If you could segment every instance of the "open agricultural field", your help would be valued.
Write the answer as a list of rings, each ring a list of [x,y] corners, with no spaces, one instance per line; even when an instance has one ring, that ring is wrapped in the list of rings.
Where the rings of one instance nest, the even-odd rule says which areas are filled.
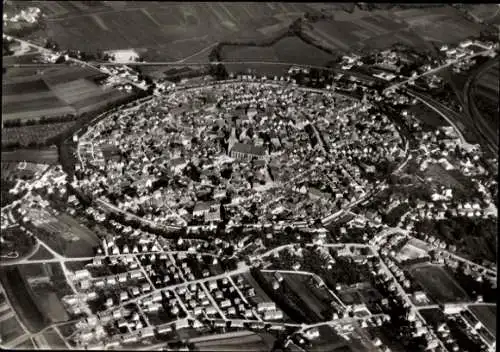
[[[497,307],[495,306],[487,305],[476,304],[468,306],[468,308],[478,319],[489,332],[494,336],[496,336],[497,316]]]
[[[488,4],[473,3],[475,4],[464,4],[460,5],[467,11],[467,13],[475,19],[483,22],[483,23],[500,25],[500,7],[496,4],[492,3]]]
[[[198,350],[203,351],[210,351],[215,349],[218,351],[234,351],[238,350],[251,351],[261,351],[268,350],[272,347],[265,343],[264,339],[256,333],[249,331],[238,331],[224,334],[205,336],[189,340],[194,343]]]
[[[58,114],[69,114],[74,112],[73,108],[66,106],[65,103],[55,96],[49,96],[47,97],[37,97],[28,101],[13,101],[3,104],[2,105],[2,110],[3,118],[7,120],[16,118],[26,111],[28,115],[33,113],[31,112],[39,112],[40,117],[45,116],[46,113],[50,114],[53,109]]]
[[[110,90],[102,92],[102,94],[85,98],[74,103],[72,105],[76,110],[78,114],[88,113],[94,110],[100,109],[111,103],[119,101],[126,98],[129,95],[123,92],[116,90]]]
[[[253,74],[255,73],[265,75],[269,77],[279,76],[285,76],[287,72],[289,67],[283,65],[263,64],[223,64],[228,73],[232,73],[236,75],[239,74]]]
[[[3,344],[9,343],[9,342],[14,340],[19,337],[25,333],[22,327],[15,316],[10,317],[4,320],[0,321],[0,336]]]
[[[52,89],[57,96],[67,104],[73,104],[77,102],[101,95],[105,92],[103,89],[94,83],[88,80],[84,79],[76,79],[78,80],[73,80],[66,83],[60,83],[52,86]]]
[[[29,288],[24,280],[17,266],[11,266],[0,268],[0,280],[12,306],[25,326],[32,332],[38,331],[46,327],[47,321],[28,292]]]
[[[279,62],[316,65],[321,66],[333,60],[333,56],[311,45],[306,43],[297,37],[285,37],[271,46],[266,47],[244,46],[234,46],[226,45],[222,48],[221,55],[221,59],[227,61],[251,61],[274,62]]]
[[[133,48],[145,57],[152,57],[165,60],[175,60],[192,55],[210,44],[228,39],[233,40],[266,38],[273,35],[292,20],[307,12],[316,11],[304,3],[205,3],[199,2],[181,3],[138,2],[130,1],[119,5],[106,2],[94,7],[83,7],[70,9],[68,5],[56,2],[68,12],[59,11],[48,15],[46,28],[44,34],[51,37],[63,48],[77,48],[84,51],[111,50]],[[141,31],[136,30],[140,24]]]
[[[23,341],[19,344],[15,346],[14,345],[14,349],[19,350],[31,350],[35,349],[35,346],[30,338],[27,338],[27,339]]]
[[[498,130],[499,123],[498,120],[499,82],[500,84],[499,71],[499,65],[497,60],[486,63],[487,67],[483,69],[473,82],[470,93],[470,103],[472,106],[472,112],[477,121],[478,125],[484,126],[484,130],[489,132],[485,135],[490,139],[492,145],[498,144],[498,133],[494,133]]]
[[[404,22],[416,33],[425,40],[438,42],[455,43],[467,38],[467,37],[479,35],[480,30],[485,27],[470,21],[466,20],[458,10],[450,6],[446,6],[438,8],[400,10],[402,11],[394,11],[394,17]]]
[[[12,83],[2,83],[2,95],[7,95],[7,96],[11,95],[24,94],[35,93],[46,92],[50,90],[48,86],[43,79],[39,78],[41,79],[33,80],[28,82]]]
[[[408,45],[417,49],[428,50],[433,50],[430,41],[454,43],[478,34],[483,27],[465,19],[459,11],[449,6],[444,6],[438,8],[432,7],[420,9],[399,10],[395,9],[370,11],[362,11],[357,9],[351,13],[336,10],[329,12],[333,15],[333,19],[324,19],[313,23],[305,29],[305,34],[313,39],[321,46],[340,53],[353,50],[374,49],[383,49],[389,47],[398,42]]]
[[[40,54],[36,53],[28,53],[30,54],[18,55],[9,56],[5,56],[4,55],[2,64],[4,65],[25,64],[31,64],[35,61],[41,57]]]
[[[64,341],[61,337],[55,330],[54,328],[49,329],[43,333],[43,336],[47,342],[50,347],[54,349],[66,349],[67,347]]]
[[[46,223],[40,225],[37,234],[41,240],[48,244],[51,248],[62,255],[69,257],[79,257],[94,256],[94,248],[98,245],[99,241],[96,235],[83,225],[79,224],[77,221],[65,213],[53,218],[53,221]]]
[[[86,67],[70,66],[63,69],[50,70],[50,73],[45,71],[43,79],[47,84],[51,88],[60,84],[73,82],[74,81],[85,79],[89,81],[93,81],[101,79],[106,77],[105,73]]]
[[[32,287],[33,293],[37,303],[41,311],[47,318],[47,319],[53,323],[63,322],[69,320],[69,316],[61,301],[55,292],[55,288],[51,285],[37,285]]]
[[[19,162],[24,161],[36,163],[49,164],[53,164],[57,163],[58,159],[58,152],[56,147],[49,147],[51,148],[39,149],[19,149],[14,151],[4,152],[1,153],[1,160],[4,162]]]
[[[459,285],[442,267],[430,264],[426,264],[422,265],[416,265],[410,269],[410,273],[419,284],[423,287],[427,294],[437,302],[441,304],[448,303],[469,301],[469,298],[463,289]]]
[[[272,47],[260,47],[248,46],[244,47],[238,46],[224,46],[221,52],[221,56],[224,60],[231,61],[265,61],[279,61]]]
[[[3,92],[2,101],[2,110],[4,121],[15,120],[25,121],[35,119],[60,117],[80,114],[98,109],[130,95],[112,88],[105,89],[96,83],[107,76],[98,71],[86,67],[70,66],[65,65],[61,68],[37,68],[35,72],[31,69],[27,71],[20,71],[21,76],[17,77],[9,70],[9,78],[2,83]],[[16,141],[15,137],[12,142]]]
[[[31,260],[50,259],[54,258],[53,257],[53,255],[43,246],[39,246],[38,250],[31,256],[28,258]]]
[[[19,273],[21,278],[25,284],[26,293],[36,306],[44,321],[55,323],[68,320],[69,318],[60,298],[71,291],[66,283],[62,269],[59,263],[47,264],[43,265],[37,264],[24,265],[19,267]]]
[[[71,121],[72,122],[64,122],[47,124],[23,126],[24,127],[4,127],[2,130],[2,146],[19,145],[22,147],[26,147],[35,143],[48,143],[52,139],[71,128],[76,123]]]

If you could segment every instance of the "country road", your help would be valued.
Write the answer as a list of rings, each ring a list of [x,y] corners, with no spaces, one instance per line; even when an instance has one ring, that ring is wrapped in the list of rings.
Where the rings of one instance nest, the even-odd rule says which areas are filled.
[[[467,56],[453,60],[448,63],[442,65],[430,70],[423,73],[415,77],[411,77],[405,80],[394,84],[387,87],[384,91],[395,89],[410,82],[422,77],[433,74],[445,68],[464,60],[474,58],[474,57],[487,55],[492,52],[491,48],[483,51]]]

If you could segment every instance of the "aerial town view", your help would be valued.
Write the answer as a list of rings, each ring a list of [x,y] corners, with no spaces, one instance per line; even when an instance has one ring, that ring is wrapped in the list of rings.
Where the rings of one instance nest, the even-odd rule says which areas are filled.
[[[3,1],[0,281],[0,348],[6,349],[293,352],[496,352],[497,249],[500,5],[492,3],[385,3],[85,1]]]

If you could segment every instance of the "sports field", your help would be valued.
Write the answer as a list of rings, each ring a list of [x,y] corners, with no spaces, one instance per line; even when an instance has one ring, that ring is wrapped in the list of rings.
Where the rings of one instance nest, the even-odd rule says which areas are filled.
[[[497,307],[490,305],[475,304],[469,306],[469,310],[474,314],[490,333],[496,336],[497,316]]]
[[[422,286],[429,296],[433,298],[436,302],[440,304],[458,302],[464,302],[469,300],[469,298],[465,292],[453,278],[440,266],[429,264],[417,265],[410,269],[410,273],[418,283]]]

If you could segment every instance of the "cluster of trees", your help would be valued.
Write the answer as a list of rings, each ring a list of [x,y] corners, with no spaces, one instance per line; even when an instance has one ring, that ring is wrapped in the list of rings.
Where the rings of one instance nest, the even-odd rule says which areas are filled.
[[[23,194],[14,195],[10,193],[9,194],[9,190],[13,188],[16,184],[18,182],[6,180],[2,178],[1,182],[1,186],[0,201],[1,207],[3,207],[9,204],[23,196],[25,192],[23,192]]]
[[[104,52],[100,50],[95,51],[97,52],[90,53],[72,49],[67,49],[64,53],[73,58],[82,60],[83,61],[107,61],[114,60],[115,56]],[[55,42],[52,38],[48,38],[45,43],[44,48],[60,52],[61,48],[57,42]],[[64,62],[64,56],[60,56],[55,63],[60,63]]]
[[[426,350],[427,344],[424,337],[413,337],[413,332],[415,331],[415,327],[407,318],[409,313],[409,309],[405,307],[400,297],[389,289],[389,285],[387,283],[377,280],[373,280],[373,283],[376,289],[380,292],[382,296],[388,299],[388,306],[383,308],[384,313],[388,314],[391,318],[390,322],[382,325],[381,329],[386,336],[392,341],[396,341],[404,346],[406,351],[422,351]]]
[[[290,288],[286,289],[283,287],[284,281],[278,290],[273,290],[273,289],[260,270],[256,268],[252,268],[251,273],[257,283],[261,286],[268,296],[272,298],[283,311],[293,320],[297,322],[312,323],[317,322],[317,319],[314,319],[300,308],[305,306],[305,305],[301,298],[292,290]]]
[[[5,240],[0,247],[0,253],[7,254],[12,251],[15,251],[21,256],[25,255],[31,251],[36,242],[35,238],[30,236],[18,227],[2,230],[2,238]],[[2,184],[4,182],[2,179]]]
[[[457,217],[452,219],[450,218],[435,221],[426,219],[415,224],[415,230],[418,232],[432,235],[450,245],[456,245],[458,251],[470,256],[471,260],[481,262],[485,259],[491,262],[495,262],[497,252],[496,248],[497,226],[495,219],[472,218],[464,217]]]
[[[25,22],[22,23],[18,22],[13,25],[4,25],[4,33],[16,37],[21,37],[19,38],[25,37],[38,31],[47,28],[44,22],[40,20],[32,24]]]
[[[3,38],[3,56],[9,56],[13,54],[14,53],[10,48],[10,44],[13,42],[6,40],[8,39]]]
[[[480,294],[483,298],[483,301],[486,302],[493,303],[497,301],[498,293],[497,288],[492,286],[492,285],[488,280],[478,281],[472,276],[465,273],[463,263],[460,263],[457,269],[449,272],[453,277],[466,292],[469,297],[474,301]]]
[[[209,74],[215,78],[217,80],[224,80],[228,79],[229,75],[224,65],[222,64],[217,64],[215,65],[210,65],[209,72]]]
[[[65,115],[49,117],[43,116],[38,119],[32,119],[28,120],[22,119],[18,119],[8,120],[4,122],[4,127],[8,128],[9,127],[21,127],[26,126],[39,125],[55,123],[66,122],[74,120],[76,116],[72,114],[65,114]]]

